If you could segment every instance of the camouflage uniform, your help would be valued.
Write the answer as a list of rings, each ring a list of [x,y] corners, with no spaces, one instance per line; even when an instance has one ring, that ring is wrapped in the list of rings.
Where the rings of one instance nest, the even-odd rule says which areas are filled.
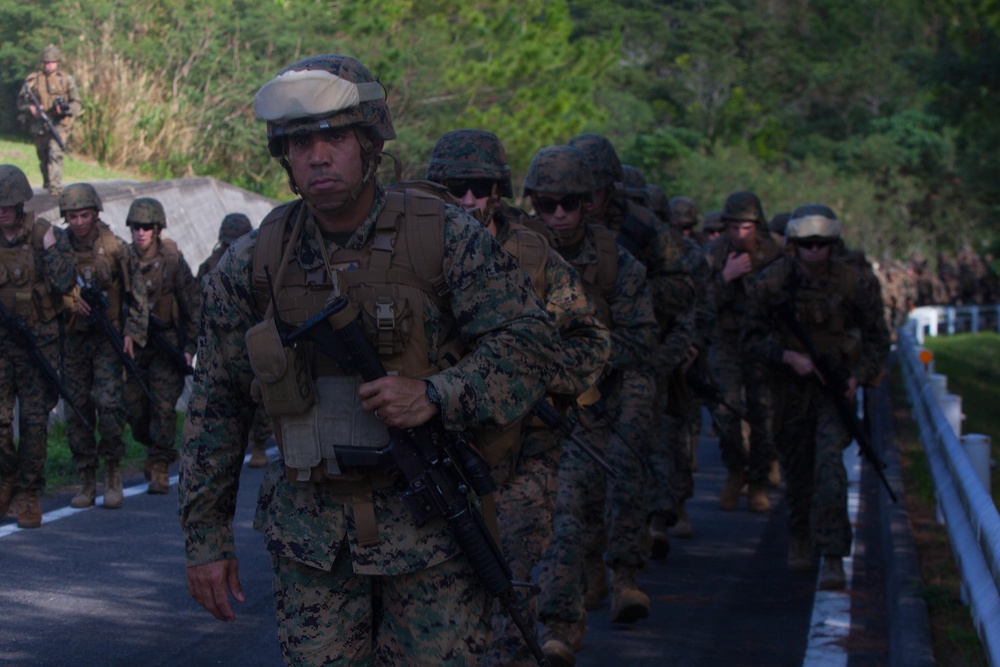
[[[0,232],[0,300],[10,314],[0,319],[0,479],[0,518],[6,514],[16,493],[18,498],[18,525],[23,528],[36,527],[42,522],[36,495],[45,488],[48,418],[59,397],[56,389],[25,348],[18,344],[7,327],[24,325],[39,352],[53,368],[58,368],[58,318],[62,305],[62,296],[73,289],[76,275],[75,259],[64,231],[50,226],[48,221],[23,212],[23,204],[33,196],[24,172],[12,165],[0,165],[0,206],[15,208],[17,227]],[[13,432],[15,401],[19,402],[19,442],[15,445]],[[45,249],[43,238],[50,228],[55,236],[55,242]]]
[[[585,133],[570,140],[569,145],[578,148],[586,155],[593,175],[595,190],[604,194],[587,213],[587,222],[604,225],[615,232],[617,242],[645,266],[655,315],[659,328],[658,343],[665,344],[678,327],[678,320],[692,309],[695,298],[693,279],[683,260],[681,236],[658,219],[652,211],[618,194],[620,188],[645,193],[644,179],[640,182],[633,172],[630,189],[624,187],[624,170],[612,145],[605,137]],[[659,419],[654,410],[658,379],[666,376],[672,369],[644,364],[624,371],[620,409],[622,429],[643,461],[648,460],[653,446],[652,434],[658,431]],[[635,501],[632,506],[637,515],[630,520],[644,527],[648,518],[648,491],[643,467],[631,481]],[[619,563],[620,568],[645,568],[647,556],[643,527],[639,535],[629,542],[637,550]],[[592,530],[588,548],[588,571],[597,574],[601,544],[595,537],[602,535],[604,531]],[[605,581],[597,581],[596,585],[603,588]],[[682,341],[678,348],[687,347]],[[625,483],[618,479],[616,486]]]
[[[75,311],[80,291],[74,290],[67,328],[65,383],[79,410],[88,417],[97,416],[96,423],[101,442],[96,441],[93,427],[88,427],[73,413],[67,413],[67,434],[75,465],[83,477],[85,496],[92,496],[94,473],[101,458],[106,460],[106,481],[115,488],[120,488],[120,472],[118,464],[126,452],[122,436],[127,420],[122,362],[103,330]],[[93,284],[103,293],[110,306],[106,316],[124,336],[130,336],[136,346],[145,345],[148,305],[144,282],[132,279],[140,274],[139,260],[126,242],[114,235],[110,228],[98,217],[89,235],[81,240],[72,233],[67,235],[77,260],[78,284]],[[65,216],[68,211],[90,208],[101,210],[96,194],[88,184],[76,184],[66,187],[60,196],[60,211]],[[75,506],[87,506],[94,501],[80,496]],[[110,506],[106,497],[105,506]]]
[[[65,145],[69,144],[74,118],[80,114],[82,107],[74,77],[57,68],[54,72],[47,74],[43,71],[34,72],[28,75],[18,95],[17,106],[19,111],[30,115],[29,109],[34,104],[28,91],[33,92]],[[52,194],[59,194],[62,184],[63,151],[42,119],[31,116],[29,120],[29,131],[33,137],[46,191]],[[61,53],[57,47],[49,45],[42,51],[42,62],[61,62]]]
[[[136,351],[135,360],[140,372],[140,377],[127,377],[126,402],[133,437],[146,447],[146,476],[150,481],[148,493],[166,493],[169,487],[168,466],[176,460],[177,404],[185,385],[185,369],[163,349],[150,339],[147,345]],[[132,247],[138,257],[140,273],[135,275],[134,282],[143,282],[150,307],[150,327],[156,326],[165,341],[181,354],[195,355],[198,320],[201,304],[199,288],[186,261],[174,242],[158,233],[153,240],[157,250],[150,256],[143,256],[136,245]],[[126,219],[127,226],[154,224],[161,231],[167,227],[164,212],[159,201],[145,197],[133,201]],[[150,400],[140,385],[141,380],[156,400]],[[159,324],[152,324],[154,315]]]
[[[446,522],[436,517],[419,527],[400,499],[391,471],[360,472],[355,494],[340,478],[316,482],[294,482],[283,461],[270,462],[260,489],[254,527],[261,532],[274,563],[276,604],[281,648],[288,664],[462,665],[479,662],[489,638],[490,599]],[[232,525],[245,432],[255,406],[250,387],[255,378],[244,335],[265,318],[256,254],[292,250],[277,301],[283,319],[298,325],[311,314],[289,298],[291,288],[309,276],[329,282],[328,264],[340,285],[352,285],[354,264],[370,254],[387,204],[400,202],[403,193],[387,193],[376,182],[370,186],[374,199],[366,217],[355,232],[324,240],[311,209],[300,200],[276,209],[259,228],[233,244],[207,280],[199,340],[199,362],[185,427],[185,445],[181,454],[180,515],[189,567],[235,558]],[[459,209],[424,198],[440,223],[442,297],[434,302],[426,291],[404,316],[425,321],[405,338],[402,356],[390,344],[382,361],[391,370],[417,361],[412,352],[423,350],[429,401],[438,406],[443,428],[458,432],[479,426],[500,429],[514,422],[542,395],[555,366],[554,331],[528,280],[482,227]],[[297,62],[259,91],[254,105],[259,116],[268,120],[269,149],[276,158],[284,153],[287,132],[316,133],[323,126],[353,126],[368,174],[379,157],[362,140],[395,138],[381,90],[361,63],[345,56],[323,55]],[[275,120],[288,100],[313,94],[307,76],[319,76],[357,91],[353,105],[316,117]],[[302,230],[291,248],[270,248],[259,240],[265,237],[285,247],[282,235],[294,218]],[[330,359],[312,355],[321,379],[341,377]],[[345,295],[364,310],[371,296],[350,288]],[[318,283],[316,294],[325,298],[335,285]],[[434,225],[428,218],[420,224],[427,235]],[[284,454],[295,444],[282,435]],[[378,328],[366,330],[382,346]]]
[[[819,354],[834,356],[844,377],[854,377],[860,386],[871,384],[881,373],[887,359],[889,340],[878,289],[850,256],[830,256],[812,277],[804,270],[797,249],[793,256],[785,257],[763,271],[753,285],[748,301],[742,336],[742,350],[758,359],[765,360],[781,379],[776,384],[780,408],[776,431],[786,470],[789,530],[792,537],[791,566],[795,549],[812,543],[826,558],[821,587],[843,587],[843,576],[840,558],[849,554],[852,536],[847,510],[847,481],[841,453],[852,439],[833,405],[813,375],[798,375],[783,361],[786,350],[803,351],[804,346],[775,312],[775,306],[791,297],[799,321],[807,329]],[[796,208],[789,225],[790,244],[839,238],[839,225],[829,208],[813,205]],[[827,562],[835,564],[840,576],[828,576]],[[796,555],[808,559],[808,551]]]
[[[644,476],[644,462],[633,454],[635,447],[623,441],[602,424],[583,434],[617,472],[618,479],[606,484],[602,469],[574,445],[565,445],[559,462],[558,487],[552,539],[541,563],[539,579],[542,590],[538,604],[540,620],[545,624],[543,651],[569,657],[582,640],[583,602],[584,530],[588,523],[608,532],[608,561],[614,568],[638,568],[644,559],[645,496],[634,488]],[[579,243],[556,236],[559,251],[580,274],[606,326],[611,330],[611,375],[600,384],[619,431],[631,435],[638,425],[627,421],[628,415],[621,412],[622,372],[647,362],[653,355],[656,339],[656,325],[644,269],[634,257],[616,245],[611,230],[584,222],[585,230]],[[536,154],[525,183],[525,192],[590,196],[592,180],[584,153],[571,147],[547,147]]]
[[[757,226],[757,248],[750,254],[751,270],[728,283],[722,274],[731,253],[741,254],[733,244],[731,234],[725,232],[709,244],[706,253],[712,276],[712,288],[717,309],[720,340],[709,350],[708,363],[711,375],[725,402],[734,407],[742,407],[750,422],[749,447],[745,444],[741,421],[733,411],[721,404],[716,408],[715,417],[723,462],[728,471],[727,481],[720,497],[720,506],[728,510],[734,509],[743,484],[749,484],[751,509],[763,511],[769,508],[769,502],[763,490],[767,483],[776,454],[771,427],[772,408],[770,390],[771,383],[762,364],[748,359],[739,350],[740,325],[745,308],[746,295],[753,277],[771,263],[781,257],[782,251],[769,234],[759,201],[753,193],[739,192],[729,195],[723,214],[724,221],[753,221]]]
[[[426,175],[429,180],[454,186],[458,181],[479,180],[494,182],[493,194],[487,202],[484,223],[527,273],[560,335],[562,356],[558,372],[548,386],[553,403],[560,407],[593,385],[602,370],[610,349],[610,333],[600,321],[577,272],[549,245],[546,237],[524,226],[525,214],[507,205],[500,197],[513,195],[505,151],[495,135],[481,130],[455,130],[444,135],[434,147]],[[552,536],[552,516],[555,508],[558,464],[561,451],[559,434],[545,426],[538,417],[528,417],[521,428],[522,442],[495,468],[495,475],[503,481],[495,495],[502,550],[510,566],[514,581],[531,581],[533,568],[538,564]],[[516,626],[499,607],[492,615],[493,641],[482,664],[509,667],[537,664]],[[535,627],[535,597],[528,600],[530,627]],[[451,193],[459,197],[469,192],[457,193],[468,184],[463,184]]]
[[[219,240],[211,254],[199,267],[195,278],[202,290],[205,286],[207,281],[207,274],[218,264],[228,247],[242,236],[250,232],[253,228],[249,218],[241,213],[232,213],[226,215],[220,225]],[[273,437],[273,425],[271,420],[263,406],[259,405],[255,412],[249,435],[251,451],[251,457],[248,464],[251,467],[264,467],[267,463],[267,441]]]

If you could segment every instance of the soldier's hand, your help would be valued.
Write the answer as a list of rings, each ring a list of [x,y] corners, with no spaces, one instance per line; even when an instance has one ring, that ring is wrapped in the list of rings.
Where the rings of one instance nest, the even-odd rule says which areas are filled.
[[[845,392],[845,396],[848,400],[852,402],[855,400],[858,383],[855,377],[851,375],[847,381],[848,388]]]
[[[221,621],[233,621],[237,618],[229,602],[229,594],[242,604],[246,599],[240,584],[238,574],[238,562],[235,558],[216,561],[199,566],[187,567],[186,572],[189,595],[217,619]]]
[[[734,252],[730,252],[722,272],[723,278],[727,283],[732,281],[748,273],[753,268],[749,254],[744,252],[738,253]]]
[[[809,355],[804,353],[791,350],[784,350],[782,357],[783,362],[792,367],[796,374],[803,377],[813,374],[817,376],[821,383],[825,384],[825,380]]]
[[[426,383],[422,380],[398,376],[387,376],[361,385],[358,391],[362,401],[362,406],[367,412],[372,412],[387,425],[399,428],[409,428],[421,425],[437,415],[439,409],[427,399]]]
[[[133,340],[130,336],[126,335],[123,338],[123,347],[124,351],[130,358],[134,359],[134,344]]]
[[[43,248],[47,249],[56,243],[56,239],[54,233],[54,229],[50,226],[43,237]]]
[[[38,106],[34,105],[29,105],[29,111],[34,118],[39,118],[40,114],[40,110]]]
[[[81,297],[76,300],[77,312],[78,314],[85,317],[89,317],[91,310],[90,306],[84,298]]]

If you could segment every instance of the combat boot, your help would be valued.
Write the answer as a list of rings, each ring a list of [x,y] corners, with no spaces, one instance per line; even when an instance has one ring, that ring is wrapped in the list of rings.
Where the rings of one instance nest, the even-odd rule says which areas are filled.
[[[778,460],[774,459],[771,464],[767,482],[768,486],[776,488],[781,486],[781,468]]]
[[[819,590],[843,590],[846,584],[845,575],[841,557],[829,556],[824,555],[822,568],[820,573],[819,586]]]
[[[266,443],[263,441],[254,441],[251,445],[251,455],[248,463],[248,467],[253,468],[261,468],[266,466],[268,462],[268,459],[266,451]]]
[[[108,459],[105,462],[105,489],[103,502],[103,506],[108,509],[117,509],[121,507],[123,503],[122,478],[119,461]]]
[[[653,560],[665,560],[670,551],[670,544],[666,517],[660,513],[656,513],[650,519],[648,527],[648,535],[650,542],[650,558]]]
[[[37,490],[33,489],[24,489],[19,492],[17,506],[17,524],[19,528],[26,529],[39,528],[42,522],[42,517],[37,495]]]
[[[727,511],[731,511],[736,508],[745,483],[745,471],[730,471],[719,497],[720,509]]]
[[[797,537],[793,536],[790,543],[787,564],[790,572],[809,572],[812,568],[812,558],[810,541],[808,537]]]
[[[8,513],[12,499],[14,495],[14,485],[15,475],[9,475],[0,479],[0,519]]]
[[[74,508],[85,508],[94,505],[96,494],[96,477],[94,468],[85,468],[81,470],[81,482],[82,486],[80,492],[71,499],[70,505]]]
[[[544,641],[541,648],[551,667],[575,667],[575,655],[571,647],[560,639],[552,638]]]
[[[586,557],[584,565],[584,570],[586,589],[583,599],[584,609],[589,611],[597,609],[608,596],[607,575],[603,558],[599,557]]]
[[[167,461],[159,460],[151,463],[150,468],[150,479],[147,490],[148,494],[164,494],[168,493],[170,484]],[[104,501],[107,502],[107,494]]]
[[[766,492],[764,485],[760,484],[750,484],[748,492],[748,505],[751,511],[760,513],[767,512],[771,509],[771,504]]]
[[[635,571],[631,568],[621,567],[612,571],[612,588],[611,621],[615,623],[632,623],[640,619],[648,617],[650,612],[650,601],[647,595],[640,590],[636,581]]]
[[[670,532],[671,535],[678,538],[690,538],[693,534],[693,528],[684,502],[682,502],[680,506],[679,517],[677,522]]]
[[[575,652],[581,648],[586,631],[586,613],[576,623],[569,623],[562,621],[548,621],[544,623],[541,637],[542,651],[554,667],[561,666],[573,667],[575,663]]]

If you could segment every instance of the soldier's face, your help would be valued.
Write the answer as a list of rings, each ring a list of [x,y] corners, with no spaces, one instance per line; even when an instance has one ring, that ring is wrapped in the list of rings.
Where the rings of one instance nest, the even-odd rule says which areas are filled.
[[[830,257],[832,244],[828,241],[804,241],[796,242],[796,251],[797,255],[802,262],[808,265],[818,265],[827,261]]]
[[[154,243],[158,235],[158,226],[150,224],[134,224],[130,226],[133,242],[140,255],[145,256],[154,248]]]
[[[337,128],[289,137],[287,141],[287,157],[294,181],[303,197],[316,212],[336,211],[347,202],[351,193],[363,180],[364,172],[360,142],[351,128]],[[384,142],[374,141],[375,152],[380,153]]]
[[[65,218],[74,237],[80,240],[86,239],[91,233],[94,228],[98,215],[96,210],[91,208],[82,209],[67,211]]]
[[[734,247],[740,250],[746,251],[754,249],[756,238],[756,224],[751,221],[732,221],[727,223],[727,228]]]
[[[4,206],[0,208],[0,230],[11,235],[17,231],[18,223],[16,206]]]
[[[59,66],[58,60],[54,62],[43,62],[43,70],[46,75],[50,75],[57,71]]]
[[[534,193],[532,196],[533,206],[547,228],[551,229],[556,235],[562,244],[570,244],[580,241],[586,232],[582,223],[585,203],[584,198],[578,194],[546,193]]]

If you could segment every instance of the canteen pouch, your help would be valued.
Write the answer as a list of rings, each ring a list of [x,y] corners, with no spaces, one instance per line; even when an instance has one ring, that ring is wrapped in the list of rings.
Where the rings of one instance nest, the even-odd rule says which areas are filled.
[[[272,418],[303,414],[313,406],[317,399],[315,383],[307,362],[307,350],[283,346],[274,319],[267,319],[250,328],[245,336],[250,365],[258,381],[265,409]]]

